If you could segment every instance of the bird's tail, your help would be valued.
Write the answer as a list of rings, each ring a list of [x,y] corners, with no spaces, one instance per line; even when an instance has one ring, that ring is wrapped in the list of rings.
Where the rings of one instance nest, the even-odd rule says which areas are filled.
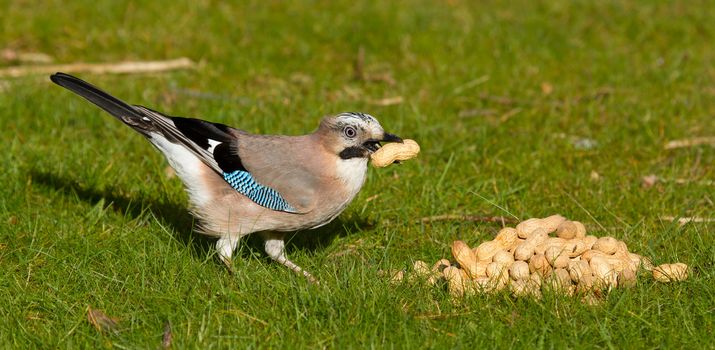
[[[87,82],[68,74],[59,72],[49,77],[53,82],[83,97],[142,134],[163,153],[175,169],[181,165],[182,160],[186,163],[191,154],[199,159],[217,173],[222,175],[222,170],[209,150],[209,139],[218,142],[229,142],[234,141],[226,131],[226,126],[219,124],[206,122],[196,119],[167,116],[142,106],[132,106],[107,93]]]
[[[109,113],[124,123],[148,137],[149,132],[157,130],[149,117],[142,111],[130,105],[107,93],[87,82],[71,75],[59,72],[50,76],[51,81],[81,96]]]

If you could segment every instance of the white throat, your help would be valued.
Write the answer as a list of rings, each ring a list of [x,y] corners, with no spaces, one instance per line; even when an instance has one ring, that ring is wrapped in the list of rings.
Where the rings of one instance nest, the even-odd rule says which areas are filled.
[[[337,162],[336,173],[339,180],[344,184],[346,192],[348,193],[348,204],[357,195],[364,183],[366,178],[368,158],[356,158],[344,159],[338,158]]]

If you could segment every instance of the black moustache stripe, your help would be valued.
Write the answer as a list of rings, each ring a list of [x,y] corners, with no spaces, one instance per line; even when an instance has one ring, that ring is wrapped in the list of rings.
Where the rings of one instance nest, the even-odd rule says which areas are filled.
[[[353,146],[345,148],[343,151],[342,150],[339,154],[340,158],[342,159],[363,158],[368,156],[369,152],[364,148],[362,147]]]

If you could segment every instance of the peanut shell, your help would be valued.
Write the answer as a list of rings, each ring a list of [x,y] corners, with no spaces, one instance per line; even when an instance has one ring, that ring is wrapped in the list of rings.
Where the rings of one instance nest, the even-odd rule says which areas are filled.
[[[541,298],[541,293],[539,289],[535,287],[534,283],[527,279],[523,279],[519,280],[511,280],[509,284],[509,288],[513,295],[519,297],[526,296],[530,296],[534,297],[538,299]]]
[[[586,237],[587,232],[585,226],[580,222],[576,221],[572,221],[576,226],[577,232],[576,230],[575,238],[581,238]]]
[[[544,279],[543,284],[549,288],[554,291],[561,292],[565,292],[569,289],[572,284],[570,274],[564,269],[561,268],[553,270],[552,274]]]
[[[560,215],[556,214],[557,215],[552,215],[548,217],[541,219],[540,224],[541,228],[547,231],[547,233],[551,233],[556,231],[559,226],[560,225],[567,220],[567,219]]]
[[[462,272],[456,266],[451,266],[444,269],[443,274],[448,283],[448,289],[450,293],[453,297],[460,297],[464,295],[465,287],[463,281],[463,277]]]
[[[492,262],[486,266],[486,275],[489,277],[496,277],[502,274],[507,273],[509,268],[510,264],[508,265],[496,262]]]
[[[509,268],[509,274],[511,278],[516,280],[523,279],[529,279],[529,267],[527,263],[523,261],[515,261]]]
[[[618,281],[618,287],[630,288],[635,286],[637,282],[636,274],[635,270],[630,268],[626,268],[619,272],[617,277]]]
[[[543,243],[544,242],[549,238],[548,233],[546,230],[542,229],[535,229],[531,234],[525,241],[530,243],[536,246]]]
[[[588,263],[583,260],[578,261],[571,261],[568,266],[568,270],[571,278],[574,283],[580,283],[585,276],[590,276],[592,272]]]
[[[520,243],[515,249],[514,252],[514,256],[515,260],[526,261],[530,259],[534,254],[534,245],[527,242],[522,242],[524,243]]]
[[[550,237],[540,244],[536,246],[535,251],[534,249],[535,254],[545,254],[545,252],[549,247],[554,246],[560,246],[564,245],[567,241],[566,239],[555,237]]]
[[[420,260],[418,260],[414,262],[413,266],[413,270],[417,276],[426,277],[431,274],[431,270],[425,262]]]
[[[612,237],[605,236],[598,239],[594,244],[592,248],[593,250],[597,250],[605,253],[610,255],[616,253],[618,246],[618,240]]]
[[[447,267],[451,266],[451,264],[449,260],[445,259],[440,259],[433,265],[431,270],[434,272],[440,272],[440,273]]]
[[[590,243],[586,238],[575,238],[570,241],[574,246],[573,251],[568,255],[571,257],[576,257],[582,255],[583,253],[591,248],[593,244],[593,242]]]
[[[529,261],[529,268],[530,272],[539,274],[543,276],[547,276],[551,273],[552,269],[551,265],[543,254],[539,254],[533,256]]]
[[[541,275],[537,273],[532,273],[529,278],[529,283],[531,283],[534,288],[540,288],[542,284],[542,280],[543,282]]]
[[[512,265],[510,264],[514,262],[514,259],[513,254],[505,250],[502,250],[498,252],[492,257],[492,261],[495,262],[503,264]]]
[[[509,250],[514,248],[518,242],[518,238],[517,230],[513,228],[509,227],[505,227],[499,231],[494,240],[494,241],[499,243],[505,250]]]
[[[498,242],[492,241],[486,241],[479,245],[476,250],[477,260],[488,260],[492,258],[495,254],[503,249],[502,245]]]
[[[617,272],[611,265],[605,257],[596,256],[591,259],[590,263],[589,263],[593,274],[595,278],[594,284],[601,288],[608,288],[608,289],[617,287]]]
[[[408,139],[404,139],[402,143],[388,143],[379,148],[376,152],[372,153],[370,157],[372,165],[376,167],[385,167],[396,161],[403,161],[416,157],[420,151],[420,147],[414,140]]]
[[[394,284],[396,284],[400,282],[404,279],[404,271],[400,270],[390,275],[390,282]]]
[[[478,261],[476,256],[466,243],[458,240],[453,242],[452,249],[452,253],[454,257],[462,268],[466,271],[468,275],[474,278],[478,277],[479,268],[477,265]]]
[[[501,290],[505,288],[508,284],[510,280],[508,272],[508,266],[501,266],[501,271],[497,270],[498,271],[491,271],[495,274],[489,277],[490,282],[490,286],[495,290]]]
[[[556,236],[565,239],[571,239],[575,238],[578,230],[577,226],[571,221],[565,221],[559,225],[556,231]]]
[[[570,259],[568,255],[561,255],[551,262],[552,267],[555,268],[567,268],[570,261]]]
[[[525,239],[529,237],[532,233],[534,231],[541,228],[541,219],[536,218],[533,218],[523,221],[516,226],[516,230],[519,238]]]
[[[557,259],[557,258],[561,256],[565,256],[568,257],[568,255],[564,252],[564,248],[562,246],[558,245],[553,245],[555,246],[550,246],[544,253],[544,255],[549,262],[553,265],[553,261]]]
[[[657,281],[667,283],[667,282],[680,281],[687,279],[688,275],[688,266],[683,263],[676,263],[672,264],[663,264],[658,266],[654,268],[652,272],[653,276]]]

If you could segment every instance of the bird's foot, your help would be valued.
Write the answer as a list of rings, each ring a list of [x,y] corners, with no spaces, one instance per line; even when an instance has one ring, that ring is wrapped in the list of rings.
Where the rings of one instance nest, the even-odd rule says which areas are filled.
[[[306,277],[309,282],[316,285],[320,285],[319,281],[310,273],[299,266],[287,258],[285,251],[284,234],[270,233],[265,233],[263,236],[265,240],[264,248],[267,254],[275,261],[287,267],[293,271]]]
[[[239,238],[235,237],[221,237],[216,243],[216,248],[220,259],[228,269],[229,273],[233,275],[235,271],[232,264],[232,255],[237,245]]]

